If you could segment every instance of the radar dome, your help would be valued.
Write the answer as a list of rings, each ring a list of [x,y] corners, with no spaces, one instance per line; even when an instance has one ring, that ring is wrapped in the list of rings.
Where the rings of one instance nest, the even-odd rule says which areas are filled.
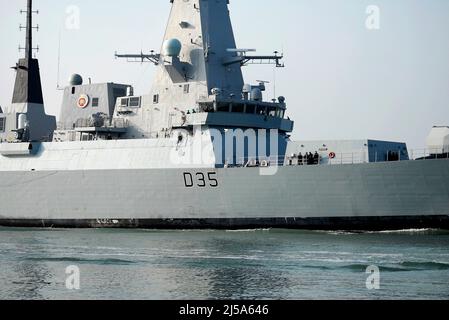
[[[262,101],[263,99],[262,92],[260,88],[256,87],[251,90],[251,100],[256,101]]]
[[[69,79],[69,83],[71,86],[75,86],[82,85],[83,83],[83,78],[78,74],[72,74]]]
[[[249,84],[244,84],[242,91],[244,93],[250,93],[252,89],[252,86]]]
[[[163,51],[165,56],[173,57],[177,57],[180,54],[182,46],[181,42],[177,39],[173,38],[165,41],[163,47]]]

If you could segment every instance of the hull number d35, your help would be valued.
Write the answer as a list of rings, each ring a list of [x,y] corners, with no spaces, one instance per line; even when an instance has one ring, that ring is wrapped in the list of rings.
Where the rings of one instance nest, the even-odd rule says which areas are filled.
[[[198,187],[201,188],[207,188],[205,187],[215,188],[219,187],[219,183],[217,177],[217,173],[215,172],[210,172],[206,173],[200,172],[195,173],[185,172],[183,175],[185,187],[188,188]]]

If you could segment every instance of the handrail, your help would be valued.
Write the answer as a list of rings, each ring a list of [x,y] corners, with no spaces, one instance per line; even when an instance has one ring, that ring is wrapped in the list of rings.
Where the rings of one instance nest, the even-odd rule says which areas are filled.
[[[399,150],[379,153],[368,153],[368,151],[335,153],[335,157],[331,159],[329,156],[320,155],[318,159],[311,161],[304,157],[301,161],[297,155],[291,156],[248,157],[229,159],[225,162],[225,167],[229,168],[242,167],[284,166],[302,166],[325,165],[361,164],[366,163],[375,163],[392,162],[449,159],[449,147],[442,149],[419,149],[404,151]],[[442,153],[446,149],[448,152]]]
[[[442,148],[422,149],[417,149],[411,150],[409,151],[410,159],[415,160],[428,160],[433,158],[434,159],[439,159],[438,155],[447,155],[449,152],[449,146],[447,146]]]
[[[225,162],[225,167],[229,168],[238,167],[263,167],[280,166],[284,166],[285,162],[285,156],[260,156],[258,157],[247,157],[231,159],[229,157]]]

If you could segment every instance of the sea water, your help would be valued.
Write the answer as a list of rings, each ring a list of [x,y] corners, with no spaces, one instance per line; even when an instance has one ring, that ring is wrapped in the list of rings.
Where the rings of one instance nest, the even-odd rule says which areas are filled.
[[[0,299],[287,299],[449,299],[449,232],[434,230],[407,230],[391,232],[367,233],[322,232],[278,230],[207,231],[181,231],[22,229],[0,228]]]

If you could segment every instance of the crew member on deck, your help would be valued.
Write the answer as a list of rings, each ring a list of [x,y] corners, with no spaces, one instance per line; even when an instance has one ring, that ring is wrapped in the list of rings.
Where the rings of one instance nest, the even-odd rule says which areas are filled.
[[[307,160],[307,164],[309,165],[313,165],[314,162],[314,158],[312,153],[310,153],[312,152],[308,153]]]
[[[298,165],[303,165],[303,160],[304,158],[301,152],[300,152],[298,156]]]
[[[314,165],[318,165],[319,163],[320,156],[319,156],[318,152],[315,152],[314,157]]]

